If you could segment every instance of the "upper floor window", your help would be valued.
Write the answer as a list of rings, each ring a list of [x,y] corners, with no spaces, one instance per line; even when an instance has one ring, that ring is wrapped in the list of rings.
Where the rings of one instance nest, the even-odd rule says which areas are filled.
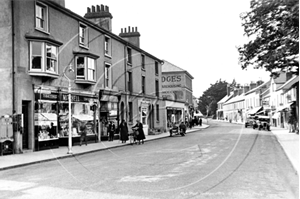
[[[142,93],[145,94],[146,93],[145,90],[145,82],[146,84],[145,80],[145,76],[142,76]]]
[[[127,48],[127,63],[131,65],[132,63],[132,52],[131,48]]]
[[[36,28],[43,31],[48,32],[48,7],[42,4],[38,3],[36,4],[35,15],[35,24]]]
[[[155,80],[155,93],[158,98],[159,96],[159,81],[157,80]]]
[[[105,35],[105,40],[104,45],[105,55],[110,57],[111,55],[111,41],[110,37],[106,36]]]
[[[88,47],[88,29],[86,25],[80,23],[79,26],[79,43],[81,46]]]
[[[31,59],[30,66],[30,71],[39,72],[47,72],[57,74],[58,68],[58,47],[45,42],[39,42],[33,41],[31,42],[30,43],[30,55]]]
[[[131,92],[132,92],[132,72],[128,72],[128,91]]]
[[[158,63],[159,62],[155,61],[155,74],[158,75],[159,73]]]
[[[78,56],[75,58],[76,62],[76,79],[78,80],[82,80],[95,81],[96,77],[95,76],[95,66],[96,64],[95,59],[85,56]]]
[[[105,86],[106,87],[111,88],[112,86],[112,81],[111,83],[112,78],[111,77],[111,65],[107,63],[105,63],[104,74],[105,84],[104,82]]]
[[[145,70],[145,55],[142,54],[141,57],[141,69],[144,70]]]

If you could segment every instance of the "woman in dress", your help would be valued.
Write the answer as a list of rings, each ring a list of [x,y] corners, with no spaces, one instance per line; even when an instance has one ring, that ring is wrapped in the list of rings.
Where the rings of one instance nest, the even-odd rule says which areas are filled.
[[[138,140],[140,145],[141,142],[140,142],[142,139],[142,144],[144,144],[144,139],[146,139],[145,136],[143,129],[143,127],[142,122],[141,124],[139,120],[136,120],[137,124],[136,122],[136,125],[132,127],[134,129],[138,131],[137,140]]]
[[[122,120],[121,124],[119,126],[121,137],[122,143],[126,143],[126,142],[128,139],[128,127],[126,122],[124,121],[126,120]]]

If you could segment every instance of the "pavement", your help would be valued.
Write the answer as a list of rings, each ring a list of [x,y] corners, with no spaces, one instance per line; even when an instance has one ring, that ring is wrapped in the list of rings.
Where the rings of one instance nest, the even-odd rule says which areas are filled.
[[[277,140],[280,144],[282,148],[292,165],[297,174],[299,174],[299,134],[293,133],[289,133],[289,130],[287,129],[276,127],[272,127],[271,125],[270,131],[276,136]],[[243,124],[245,123],[231,121],[233,122],[232,123],[245,125]],[[214,121],[223,122],[227,122],[229,121],[221,120],[216,120]]]
[[[289,133],[289,131],[290,130],[276,127],[271,127],[272,134],[273,133],[276,137],[277,139],[291,163],[297,173],[298,175],[299,173],[299,134],[293,133]]]
[[[128,141],[126,143],[122,143],[118,140],[114,140],[113,142],[105,141],[100,142],[96,143],[90,143],[86,146],[87,145],[77,146],[77,145],[72,147],[72,153],[68,155],[68,147],[60,146],[59,148],[30,152],[20,154],[16,154],[0,156],[0,170],[5,170],[24,166],[44,162],[51,161],[64,158],[68,158],[89,153],[95,152],[103,150],[108,150],[112,148],[122,147],[131,145]],[[155,135],[147,135],[144,141],[147,142],[168,137],[170,136],[169,132],[159,134]],[[202,126],[197,126],[187,130],[186,132],[189,133],[202,129],[206,129],[210,126],[206,124],[202,124]]]

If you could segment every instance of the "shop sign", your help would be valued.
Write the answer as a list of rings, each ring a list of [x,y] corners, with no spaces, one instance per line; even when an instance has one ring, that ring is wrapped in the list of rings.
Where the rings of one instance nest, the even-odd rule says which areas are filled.
[[[74,102],[90,102],[91,97],[82,96],[76,95],[71,95],[71,101]],[[69,98],[67,97],[69,97],[68,94],[62,94],[62,98],[61,101],[68,101]]]
[[[35,93],[35,99],[38,100],[57,100],[58,98],[58,94],[54,93],[49,93],[51,94],[45,93]]]
[[[107,95],[103,95],[101,99],[101,101],[117,102],[118,102],[118,97],[117,96]]]

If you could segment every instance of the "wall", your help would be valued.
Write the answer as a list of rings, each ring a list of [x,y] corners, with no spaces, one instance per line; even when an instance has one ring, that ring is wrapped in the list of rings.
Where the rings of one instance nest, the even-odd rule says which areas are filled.
[[[0,44],[1,48],[0,61],[0,70],[1,74],[0,83],[0,118],[4,115],[12,115],[12,29],[11,0],[2,0],[0,8]],[[0,130],[0,137],[6,137],[6,126],[1,121]],[[8,124],[8,137],[12,137],[12,126]]]

